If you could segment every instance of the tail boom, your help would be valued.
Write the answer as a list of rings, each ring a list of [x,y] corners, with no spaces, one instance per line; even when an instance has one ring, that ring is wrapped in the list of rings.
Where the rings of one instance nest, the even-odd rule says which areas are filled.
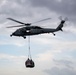
[[[56,31],[60,31],[59,30],[63,31],[62,28],[65,22],[65,20],[62,20],[58,27],[57,26]]]

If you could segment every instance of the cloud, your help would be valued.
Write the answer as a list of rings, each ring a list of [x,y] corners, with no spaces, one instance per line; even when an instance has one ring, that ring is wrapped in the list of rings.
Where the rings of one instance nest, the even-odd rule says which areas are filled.
[[[15,56],[7,54],[0,53],[0,60],[3,59],[10,60],[11,61],[15,61],[19,60],[26,59],[26,56]]]
[[[51,53],[51,51],[48,51],[37,55],[39,61],[43,62],[50,61],[50,60],[53,56]]]
[[[57,60],[53,59],[54,66],[49,69],[48,69],[43,70],[50,75],[75,75],[76,73],[75,63],[73,63],[73,61],[66,59],[68,60],[64,59],[66,60],[60,59],[62,60]],[[74,65],[74,66],[73,67],[73,65]]]
[[[64,59],[66,60],[57,60],[53,59],[53,60],[57,67],[58,66],[62,66],[68,68],[73,69],[73,64],[75,64],[71,61]]]
[[[51,49],[53,51],[63,52],[63,51],[69,50],[70,52],[71,50],[73,51],[74,50],[76,49],[75,43],[76,44],[76,42],[75,39],[72,36],[70,36],[72,39],[68,38],[69,37],[69,35],[67,36],[67,35],[65,35],[65,37],[60,36],[57,34],[55,37],[52,34],[45,34],[45,35],[41,35],[36,38],[36,36],[32,38],[34,38],[34,40],[31,41],[35,43],[37,42],[38,45],[41,45],[43,47],[43,44],[44,46],[47,46],[47,45],[52,48]],[[66,37],[69,39],[66,39]],[[59,33],[60,35],[61,33]],[[35,41],[35,40],[37,40]],[[64,41],[66,41],[64,42]],[[42,42],[40,43],[40,42]],[[66,34],[66,33],[65,34]],[[59,36],[59,37],[58,36]]]
[[[58,13],[61,13],[62,15],[62,13],[66,15],[66,14],[71,16],[72,14],[72,16],[76,14],[75,12],[76,12],[75,10],[76,2],[75,0],[65,0],[67,1],[63,0],[58,1],[60,0],[52,0],[54,1],[48,0],[31,0],[32,5],[34,6],[43,7],[47,7],[49,9]],[[66,8],[66,9],[65,10],[65,8]]]
[[[32,16],[32,12],[31,8],[32,8],[30,5],[29,1],[27,0],[12,0],[10,1],[6,0],[2,0],[0,7],[0,15],[1,19],[0,17],[0,23],[3,23],[7,21],[6,17],[7,18],[10,17],[20,19],[25,19],[26,17],[26,20],[28,16],[28,18]],[[28,8],[29,8],[29,9],[28,10]]]
[[[67,68],[69,69],[65,68],[60,69],[56,67],[51,68],[53,69],[47,70],[45,71],[50,75],[76,75],[76,71],[72,69]]]
[[[33,49],[32,54],[36,65],[34,69],[25,69],[24,63],[26,58],[26,56],[21,56],[23,55],[18,56],[10,55],[2,53],[0,55],[0,60],[4,62],[5,63],[5,61],[9,61],[11,62],[7,63],[6,63],[4,69],[2,64],[2,68],[0,68],[1,73],[0,74],[9,75],[26,75],[24,74],[29,75],[30,73],[32,74],[45,75],[50,74],[53,75],[59,74],[64,75],[62,74],[69,75],[74,75],[76,74],[75,69],[75,63],[76,61],[72,61],[76,59],[75,58],[73,55],[74,50],[75,52],[76,46],[76,40],[75,35],[76,31],[74,25],[70,23],[68,24],[71,26],[64,27],[63,31],[64,30],[68,31],[68,33],[62,32],[64,33],[60,32],[56,33],[56,36],[54,36],[51,34],[47,34],[36,36],[31,37],[31,49]],[[21,49],[25,49],[27,45],[27,39],[25,39],[25,42],[23,38],[18,38],[14,37],[10,38],[9,35],[17,29],[6,29],[5,27],[13,25],[15,25],[18,23],[15,23],[6,19],[6,18],[11,17],[15,19],[19,20],[26,23],[27,22],[34,22],[45,18],[50,17],[52,18],[50,22],[44,22],[40,24],[35,24],[39,26],[44,26],[52,28],[55,27],[55,28],[59,25],[57,24],[58,20],[58,17],[59,15],[66,16],[72,19],[72,23],[74,19],[75,21],[76,19],[76,15],[75,17],[76,12],[75,8],[76,4],[76,1],[74,0],[9,0],[0,0],[0,34],[0,47],[1,45],[5,47],[5,45],[19,47]],[[16,67],[14,67],[9,68],[8,64],[12,64],[12,65]],[[48,73],[46,74],[44,74],[46,73],[42,70],[44,70]],[[75,37],[71,36],[74,35],[71,33],[75,33],[74,34]],[[6,70],[5,67],[8,68]],[[2,60],[6,60],[4,61]],[[1,69],[3,68],[3,70]],[[5,70],[5,74],[4,72]],[[62,60],[59,60],[60,59]],[[11,69],[12,68],[12,71]],[[9,71],[10,70],[10,73]],[[6,66],[7,65],[7,67]]]
[[[12,69],[17,68],[20,68],[20,66],[23,67],[25,67],[25,61],[27,60],[27,56],[20,55],[20,56],[11,55],[2,53],[0,53],[0,65],[1,63],[0,67],[3,67],[2,68],[2,69],[0,68],[1,71],[3,69],[5,70],[7,66],[8,67],[7,70],[11,68],[14,68]],[[10,71],[12,72],[11,69]],[[16,70],[17,69],[15,69],[15,70]]]
[[[5,45],[3,46],[7,45],[10,46],[10,45],[19,47],[26,46],[26,44],[23,38],[19,39],[20,38],[13,38],[13,39],[9,37],[9,38],[5,36],[4,36],[0,38],[0,45]],[[7,38],[4,38],[5,37]],[[11,41],[11,39],[12,39],[12,40]],[[23,39],[23,40],[22,41],[22,39]],[[10,41],[9,42],[9,40],[10,40]],[[26,40],[26,42],[27,42],[27,41]]]
[[[37,7],[41,8],[45,8],[51,11],[49,13],[53,12],[54,13],[59,16],[68,17],[69,21],[75,24],[74,25],[75,26],[76,26],[75,23],[76,23],[75,21],[76,19],[76,15],[75,17],[76,13],[76,9],[75,11],[76,3],[76,1],[74,0],[65,0],[67,1],[63,0],[52,0],[54,1],[50,0],[30,0],[31,4],[34,8],[39,8]],[[55,17],[54,15],[53,19]],[[40,11],[41,11],[41,10],[40,9]],[[46,14],[47,14],[47,13],[46,12]]]

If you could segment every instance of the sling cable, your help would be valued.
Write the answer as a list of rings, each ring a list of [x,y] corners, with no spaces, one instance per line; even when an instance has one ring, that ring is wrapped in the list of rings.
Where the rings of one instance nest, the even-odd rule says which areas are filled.
[[[31,68],[35,67],[34,61],[32,60],[30,47],[30,36],[28,36],[28,58],[25,63],[26,68]]]

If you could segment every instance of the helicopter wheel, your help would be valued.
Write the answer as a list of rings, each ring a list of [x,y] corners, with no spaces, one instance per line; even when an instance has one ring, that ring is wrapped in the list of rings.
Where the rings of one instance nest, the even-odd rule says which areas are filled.
[[[54,36],[57,35],[53,33]]]
[[[27,39],[25,38],[27,37],[23,36],[24,39]]]
[[[12,37],[12,35],[9,36]]]

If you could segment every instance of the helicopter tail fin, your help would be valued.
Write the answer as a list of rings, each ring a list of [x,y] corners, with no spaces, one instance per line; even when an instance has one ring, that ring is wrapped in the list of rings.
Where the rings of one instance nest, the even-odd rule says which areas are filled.
[[[65,22],[65,20],[62,20],[58,27],[57,26],[56,31],[60,31],[59,30],[63,31],[62,28]]]

